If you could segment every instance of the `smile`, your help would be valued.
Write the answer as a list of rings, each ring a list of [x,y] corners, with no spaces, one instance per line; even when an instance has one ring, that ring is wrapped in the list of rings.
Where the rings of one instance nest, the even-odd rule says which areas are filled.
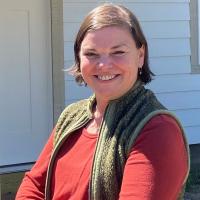
[[[105,81],[113,79],[118,75],[97,75],[96,77],[101,80]]]

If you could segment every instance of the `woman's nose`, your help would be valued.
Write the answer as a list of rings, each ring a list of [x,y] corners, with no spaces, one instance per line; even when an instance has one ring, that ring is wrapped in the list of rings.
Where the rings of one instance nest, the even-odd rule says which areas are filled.
[[[106,67],[104,68],[111,67],[111,60],[109,56],[107,55],[103,55],[101,56],[100,57],[98,62],[98,66],[99,68],[103,68]]]

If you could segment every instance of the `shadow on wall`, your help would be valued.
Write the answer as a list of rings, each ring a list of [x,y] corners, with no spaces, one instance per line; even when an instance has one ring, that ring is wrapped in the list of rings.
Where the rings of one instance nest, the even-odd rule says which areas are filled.
[[[14,200],[16,195],[16,193],[21,182],[24,175],[24,172],[20,172],[16,173],[13,173],[0,175],[0,188],[1,194],[0,200]]]

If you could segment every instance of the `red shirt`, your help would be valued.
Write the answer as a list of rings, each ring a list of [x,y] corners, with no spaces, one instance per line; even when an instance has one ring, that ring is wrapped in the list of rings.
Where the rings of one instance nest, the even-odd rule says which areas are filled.
[[[119,200],[175,200],[180,190],[188,168],[187,163],[187,155],[184,143],[180,129],[174,119],[166,115],[159,115],[150,120],[143,129],[136,141],[133,147],[125,166],[120,195]],[[96,142],[98,138],[98,135],[88,133],[84,127],[71,136],[64,144],[60,150],[56,159],[54,167],[51,188],[52,200],[63,200],[67,199],[74,200],[88,200],[88,188],[92,163]],[[30,199],[39,200],[44,199],[44,191],[47,168],[53,145],[52,146],[54,130],[41,154],[31,171],[26,173],[22,183],[17,193],[16,200]]]

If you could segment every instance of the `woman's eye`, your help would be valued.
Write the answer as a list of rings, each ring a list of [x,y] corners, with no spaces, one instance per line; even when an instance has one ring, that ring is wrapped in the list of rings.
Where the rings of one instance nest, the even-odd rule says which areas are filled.
[[[88,57],[97,57],[99,55],[97,54],[92,52],[88,52],[88,53],[83,54]]]
[[[112,53],[114,54],[112,55],[122,55],[126,52],[122,51],[116,51]]]

